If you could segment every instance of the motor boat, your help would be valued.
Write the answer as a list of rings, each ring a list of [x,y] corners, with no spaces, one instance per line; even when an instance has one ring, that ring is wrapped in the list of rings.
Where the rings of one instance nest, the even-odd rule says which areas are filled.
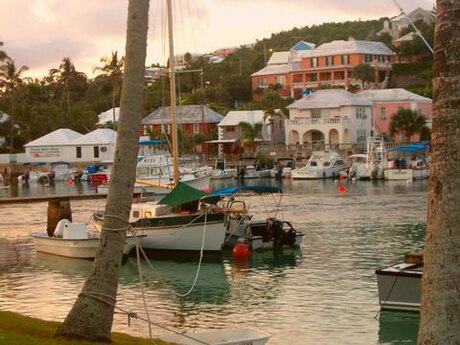
[[[341,171],[347,170],[348,166],[344,161],[340,155],[335,151],[329,150],[331,151],[314,151],[308,160],[305,166],[292,170],[292,179],[320,179],[338,177]]]

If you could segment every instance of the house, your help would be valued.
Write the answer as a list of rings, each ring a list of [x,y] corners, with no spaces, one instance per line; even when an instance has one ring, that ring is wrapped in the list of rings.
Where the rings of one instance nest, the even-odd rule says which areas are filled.
[[[273,143],[284,142],[284,129],[285,115],[280,109],[276,109],[274,115],[269,115],[262,110],[253,110],[229,111],[222,121],[218,125],[218,140],[209,141],[210,144],[219,144],[219,154],[225,154],[234,153],[239,151],[238,142],[242,140],[242,133],[238,123],[242,122],[246,122],[252,125],[259,123],[263,124],[260,138],[256,138],[256,142],[271,142]]]
[[[100,126],[104,126],[108,124],[108,123],[112,123],[114,122],[113,115],[114,113],[113,108],[110,108],[110,109],[106,111],[99,114],[98,116],[98,120],[97,125]],[[115,109],[115,122],[118,122],[119,117],[120,113],[120,109],[121,108],[117,107]]]
[[[58,161],[63,161],[68,163],[113,160],[115,150],[116,136],[116,132],[110,129],[97,129],[85,135],[79,133],[67,128],[61,128],[24,145],[26,158],[27,162],[41,162],[50,163]]]
[[[376,71],[375,82],[382,83],[390,74],[394,52],[381,42],[365,41],[350,39],[348,41],[338,40],[322,44],[312,49],[297,50],[293,49],[287,52],[278,52],[273,54],[265,67],[251,75],[252,90],[264,89],[270,86],[278,85],[277,92],[282,96],[298,99],[308,91],[316,89],[323,85],[348,89],[354,81],[356,85],[361,85],[353,78],[353,69],[358,65],[366,63],[372,65]],[[259,93],[254,92],[254,99],[260,98]]]
[[[385,136],[389,136],[389,129],[392,117],[401,109],[410,109],[418,112],[427,118],[427,123],[428,127],[431,127],[432,115],[432,101],[430,98],[424,97],[401,88],[396,88],[392,89],[387,89],[365,90],[358,93],[358,95],[372,102],[374,106],[373,111],[374,125],[377,132]],[[394,140],[399,141],[406,139],[399,136]],[[418,134],[410,140],[418,140]]]
[[[401,37],[401,31],[411,26],[411,22],[414,23],[419,20],[423,20],[426,24],[431,24],[435,21],[435,16],[433,12],[425,10],[419,7],[408,14],[407,15],[403,13],[384,22],[384,27],[376,34],[379,35],[387,33],[395,40]]]
[[[183,105],[176,107],[176,122],[178,127],[183,129],[187,134],[192,135],[200,134],[208,137],[217,127],[217,125],[223,118],[223,116],[208,107],[204,105]],[[171,119],[170,106],[166,107],[160,107],[142,119],[141,124],[141,139],[149,139],[152,135],[158,137],[155,139],[163,139],[161,137],[162,133],[171,134]],[[207,152],[209,148],[203,146],[202,151]]]
[[[372,109],[373,103],[366,99],[341,89],[326,89],[322,90],[318,90],[296,101],[287,107],[289,110],[289,120],[286,121],[286,145],[299,145],[323,143],[328,144],[343,144],[365,142],[368,136],[372,135]]]

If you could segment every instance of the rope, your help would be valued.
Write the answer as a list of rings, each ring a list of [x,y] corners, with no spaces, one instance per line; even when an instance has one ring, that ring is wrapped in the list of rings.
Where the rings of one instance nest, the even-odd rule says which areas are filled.
[[[115,307],[116,301],[117,300],[112,297],[104,294],[93,292],[82,291],[79,295],[87,296],[96,300],[104,303],[112,307]]]
[[[119,232],[123,231],[125,232],[129,230],[131,226],[129,222],[126,219],[116,215],[111,215],[108,214],[104,215],[104,218],[113,218],[124,222],[128,224],[125,227],[121,228],[110,228],[102,226],[101,229],[101,231],[108,231]]]

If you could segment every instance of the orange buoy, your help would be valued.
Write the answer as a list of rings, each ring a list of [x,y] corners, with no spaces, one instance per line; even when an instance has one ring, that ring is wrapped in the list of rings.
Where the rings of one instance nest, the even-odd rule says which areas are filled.
[[[67,180],[67,184],[70,184],[68,185],[73,184],[73,181],[71,177],[70,176]]]
[[[339,193],[344,193],[346,191],[346,187],[344,186],[339,186],[338,189]]]
[[[212,189],[210,188],[206,188],[202,191],[207,194],[211,194],[212,193]]]
[[[233,258],[236,260],[246,260],[249,258],[250,254],[250,250],[248,245],[244,243],[239,243],[235,245],[232,251]]]

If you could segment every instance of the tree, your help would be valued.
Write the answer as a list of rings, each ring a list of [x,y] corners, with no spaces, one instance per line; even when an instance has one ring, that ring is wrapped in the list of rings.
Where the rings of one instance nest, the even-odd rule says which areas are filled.
[[[7,54],[2,50],[0,50],[0,62],[6,59],[7,58]],[[0,47],[4,46],[3,45],[3,42],[0,42]]]
[[[460,141],[457,136],[460,131],[460,105],[459,101],[460,87],[460,25],[458,18],[460,11],[460,0],[438,0],[436,14],[434,71],[433,86],[434,91],[432,139],[431,145],[427,224],[424,254],[424,266],[422,282],[422,298],[418,344],[460,344],[460,202],[460,171],[458,167],[458,157],[460,150]]]
[[[353,77],[362,81],[362,89],[364,89],[366,81],[368,83],[375,81],[375,68],[372,66],[368,64],[361,64],[356,66],[355,66],[353,70]]]
[[[10,153],[13,153],[14,143],[14,133],[15,123],[14,119],[16,107],[16,94],[19,87],[23,84],[22,75],[24,71],[28,70],[28,66],[22,66],[18,68],[15,63],[11,58],[7,57],[5,63],[0,66],[0,87],[4,87],[10,98],[10,109],[9,113],[10,117]]]
[[[116,108],[116,92],[120,83],[122,78],[124,62],[124,58],[118,59],[118,51],[112,52],[111,57],[102,57],[100,61],[105,64],[101,67],[96,67],[93,71],[101,71],[104,75],[108,76],[112,83],[112,101],[113,121],[114,127],[116,123],[115,106]]]
[[[103,228],[92,271],[87,278],[75,304],[57,331],[57,335],[74,338],[80,338],[96,341],[111,342],[111,329],[118,287],[119,271],[122,259],[122,249],[125,242],[126,232],[134,187],[137,154],[139,149],[138,136],[142,113],[142,108],[148,20],[149,0],[130,0],[128,7],[128,16],[126,46],[126,68],[124,76],[120,107],[121,109],[113,170],[111,176],[111,187],[108,195]]]
[[[390,135],[392,138],[396,134],[401,133],[405,135],[406,139],[410,142],[413,135],[417,133],[421,134],[421,133],[425,131],[426,123],[426,117],[422,115],[418,112],[410,109],[400,109],[392,118],[390,124]]]
[[[242,136],[243,140],[248,142],[252,153],[254,154],[255,150],[255,139],[259,137],[260,137],[263,126],[263,122],[258,122],[253,125],[248,122],[242,121],[241,120],[238,125],[242,133]]]
[[[62,61],[58,69],[51,69],[49,73],[50,80],[55,80],[62,88],[63,100],[65,96],[65,98],[68,112],[70,109],[70,94],[71,84],[82,78],[86,79],[86,75],[82,72],[77,71],[74,65],[69,57],[65,57]]]

